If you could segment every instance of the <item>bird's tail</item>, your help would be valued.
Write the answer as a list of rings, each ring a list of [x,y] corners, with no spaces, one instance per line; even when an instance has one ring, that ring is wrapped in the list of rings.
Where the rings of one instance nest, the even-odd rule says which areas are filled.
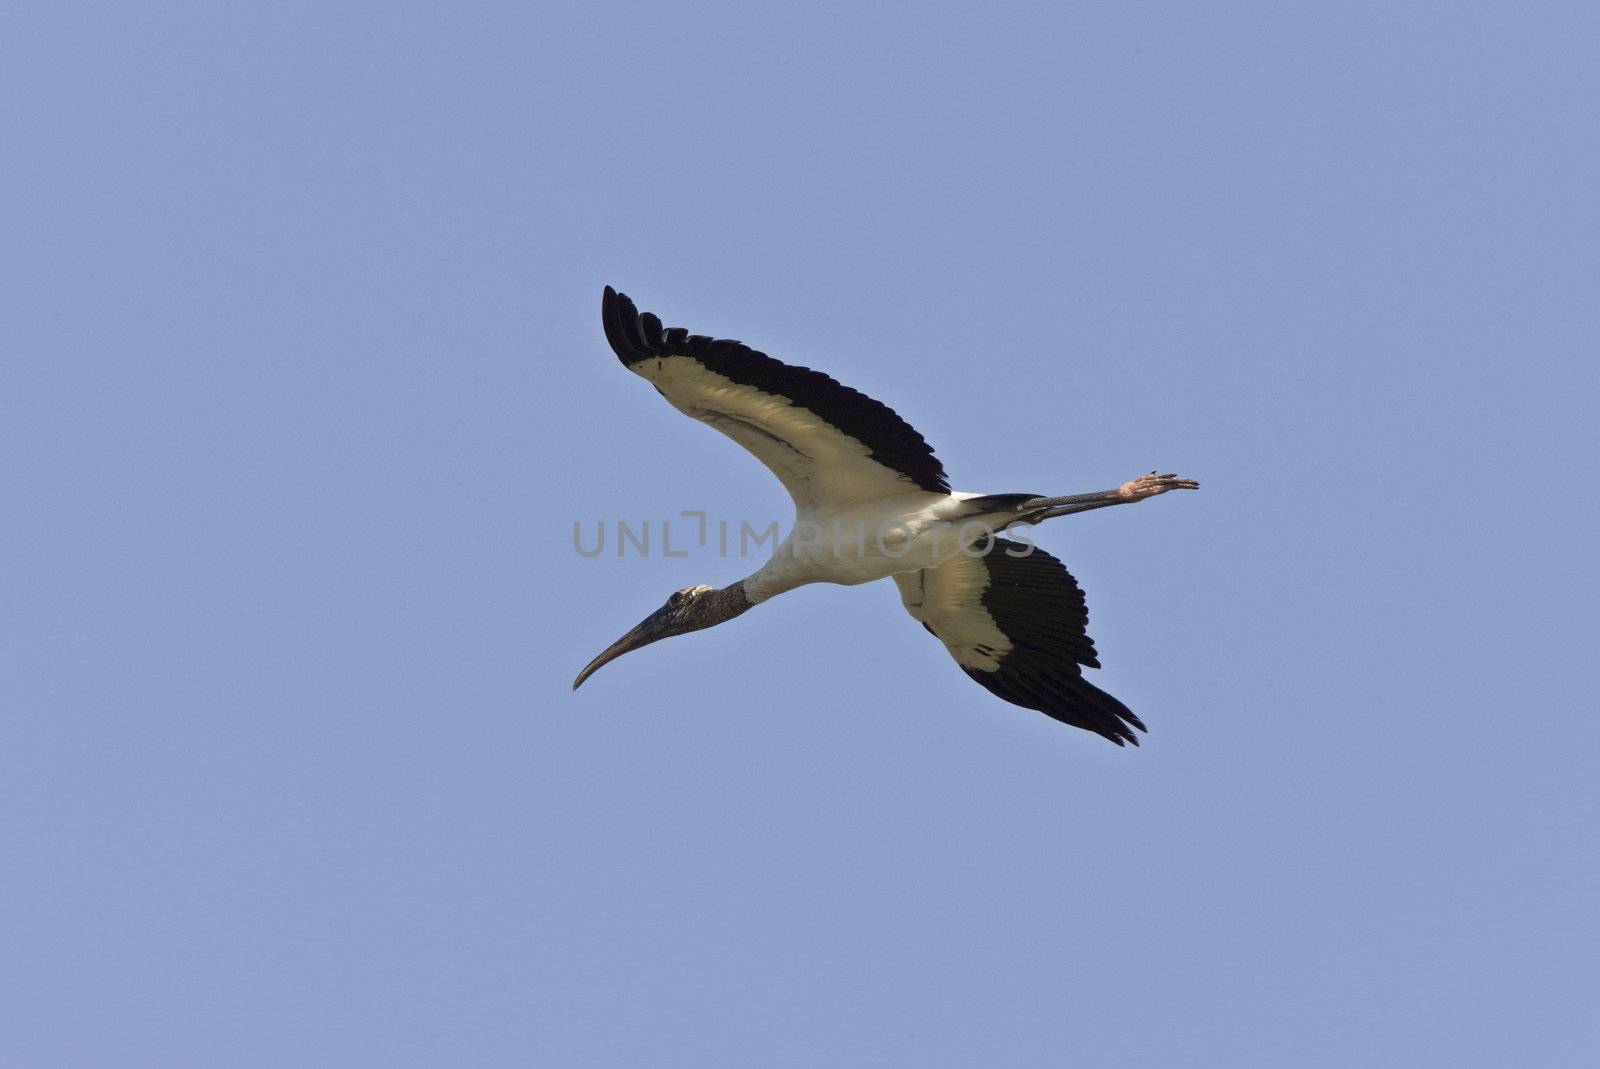
[[[1113,503],[1108,493],[1051,497],[1037,494],[1006,494],[984,495],[969,499],[965,503],[972,508],[974,513],[998,516],[1005,519],[1005,528],[1015,524],[1036,524],[1048,519],[1096,508]]]
[[[1051,500],[1036,494],[993,494],[976,496],[965,500],[963,504],[971,509],[975,514],[1000,513],[1024,511],[1035,502],[1045,502]]]

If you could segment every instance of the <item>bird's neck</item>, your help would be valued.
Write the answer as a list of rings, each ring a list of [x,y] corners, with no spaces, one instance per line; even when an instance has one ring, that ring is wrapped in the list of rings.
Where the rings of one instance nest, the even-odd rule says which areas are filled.
[[[715,623],[724,622],[740,615],[752,607],[753,603],[746,593],[744,579],[725,587],[716,589],[704,595],[709,607],[709,614]]]

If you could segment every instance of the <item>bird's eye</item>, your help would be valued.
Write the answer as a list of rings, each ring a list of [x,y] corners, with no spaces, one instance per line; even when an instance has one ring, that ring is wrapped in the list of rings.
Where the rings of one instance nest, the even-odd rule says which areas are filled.
[[[677,591],[670,596],[667,603],[669,607],[675,607],[682,604],[686,597],[685,593],[681,591]]]

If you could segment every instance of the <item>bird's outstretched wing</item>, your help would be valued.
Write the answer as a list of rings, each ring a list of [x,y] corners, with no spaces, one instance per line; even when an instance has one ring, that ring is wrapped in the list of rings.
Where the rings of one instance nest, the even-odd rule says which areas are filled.
[[[943,468],[922,436],[888,407],[818,371],[786,364],[735,341],[692,335],[682,328],[664,329],[656,315],[640,312],[627,296],[607,287],[603,295],[602,316],[606,337],[625,366],[649,381],[674,407],[724,433],[751,452],[778,477],[801,510],[817,506],[833,508],[918,489],[943,493],[950,489]]]
[[[1118,700],[1082,678],[1082,666],[1099,667],[1096,651],[1086,631],[1087,613],[1081,589],[1059,560],[1039,549],[1001,538],[989,538],[965,554],[960,554],[935,568],[894,575],[907,611],[941,641],[966,674],[1002,699],[1101,735],[1120,745],[1139,742],[1131,728],[1145,731],[1144,724]]]

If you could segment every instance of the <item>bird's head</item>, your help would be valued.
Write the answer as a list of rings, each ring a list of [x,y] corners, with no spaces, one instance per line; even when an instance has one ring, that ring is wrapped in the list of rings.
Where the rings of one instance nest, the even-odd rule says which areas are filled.
[[[702,629],[727,619],[730,614],[717,604],[716,589],[705,584],[678,590],[671,594],[663,606],[651,614],[594,658],[579,674],[573,684],[574,690],[601,667],[626,653],[662,639]]]

